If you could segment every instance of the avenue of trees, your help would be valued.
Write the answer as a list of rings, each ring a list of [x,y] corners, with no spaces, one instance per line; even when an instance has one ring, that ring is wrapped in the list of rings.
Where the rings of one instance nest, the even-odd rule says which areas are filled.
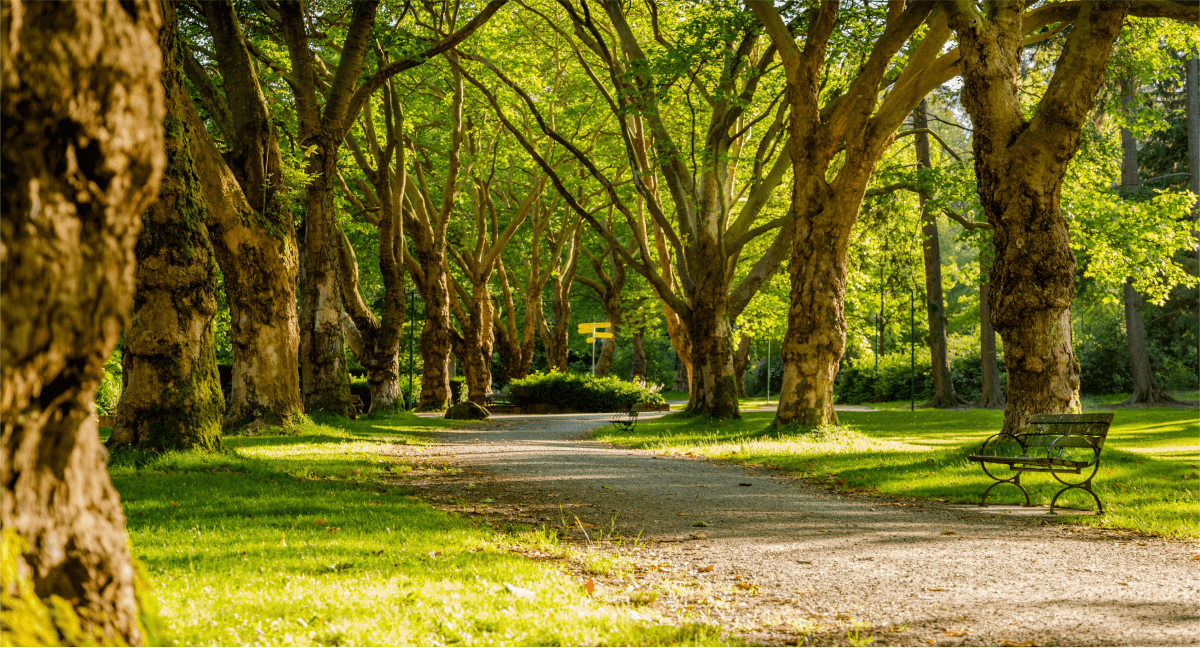
[[[647,379],[650,340],[668,340],[694,415],[735,418],[758,337],[773,340],[783,368],[774,426],[834,424],[838,374],[877,363],[917,301],[935,408],[964,405],[951,371],[952,304],[964,301],[978,364],[979,406],[1003,408],[1005,430],[1021,429],[1031,414],[1079,411],[1081,378],[1073,303],[1086,290],[1097,308],[1121,308],[1135,405],[1171,400],[1156,379],[1146,330],[1169,325],[1196,334],[1173,319],[1194,317],[1200,184],[1199,17],[1195,2],[1151,0],[1101,2],[923,1],[440,0],[435,2],[246,0],[47,3],[5,0],[3,20],[3,299],[0,368],[4,529],[24,544],[16,568],[38,598],[66,600],[88,633],[132,644],[145,642],[138,586],[94,413],[94,396],[117,347],[122,377],[109,447],[220,450],[222,430],[288,427],[318,410],[353,417],[352,368],[366,377],[370,409],[444,409],[452,402],[452,374],[461,370],[466,398],[483,405],[498,377],[522,378],[536,369],[570,370],[579,308],[614,325],[597,352],[596,373],[609,374],[627,356],[629,377]],[[218,358],[224,343],[232,371],[223,390]],[[410,391],[401,367],[419,372]]]

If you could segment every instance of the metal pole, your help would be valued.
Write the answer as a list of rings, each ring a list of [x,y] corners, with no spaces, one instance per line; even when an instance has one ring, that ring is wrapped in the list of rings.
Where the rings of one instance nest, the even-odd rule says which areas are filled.
[[[771,357],[770,352],[770,339],[768,336],[767,345],[767,361],[766,384],[766,401],[770,403],[770,379],[771,381],[770,361]]]
[[[591,372],[594,377],[595,373],[595,335],[597,331],[593,330],[591,350],[592,360],[592,370]]]

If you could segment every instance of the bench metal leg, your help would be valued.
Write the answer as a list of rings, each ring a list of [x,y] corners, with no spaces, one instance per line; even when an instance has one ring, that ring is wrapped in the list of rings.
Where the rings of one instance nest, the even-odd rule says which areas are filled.
[[[1102,504],[1100,499],[1092,489],[1090,479],[1082,484],[1069,485],[1059,491],[1053,498],[1050,505],[1049,514],[1055,514],[1055,505],[1059,497],[1068,490],[1077,489],[1083,490],[1092,496],[1096,503],[1097,507],[1097,515],[1102,515],[1104,512]]]
[[[1031,506],[1029,494],[1026,490],[1020,483],[1021,472],[1019,472],[1012,478],[1001,480],[992,475],[985,470],[985,473],[997,480],[994,484],[990,485],[983,495],[979,504],[980,507],[987,507],[986,500],[991,490],[997,486],[1003,484],[1011,484],[1017,486],[1025,496],[1025,507]]]

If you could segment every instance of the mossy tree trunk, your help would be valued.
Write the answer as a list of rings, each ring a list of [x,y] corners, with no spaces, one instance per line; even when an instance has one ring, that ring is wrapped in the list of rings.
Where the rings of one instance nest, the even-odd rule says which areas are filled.
[[[186,88],[182,85],[180,47],[174,5],[162,3],[163,23],[158,42],[163,55],[162,84],[165,92],[166,114],[164,125],[167,160],[158,200],[143,214],[143,226],[136,248],[137,263],[133,314],[125,334],[122,356],[124,384],[109,446],[130,445],[162,451],[195,448],[213,451],[221,448],[221,419],[225,404],[216,367],[214,318],[216,313],[217,267],[205,227],[206,207],[191,154]]]
[[[140,620],[139,595],[119,498],[110,481],[94,415],[94,395],[107,360],[127,322],[132,303],[136,244],[143,212],[155,198],[164,166],[159,6],[146,2],[26,2],[11,0],[0,6],[0,127],[3,131],[0,173],[0,269],[4,309],[0,313],[0,483],[0,524],[28,542],[23,554],[14,557],[19,577],[30,579],[39,598],[60,597],[78,615],[82,631],[59,626],[57,640],[67,645],[85,642],[140,645],[148,640]]]
[[[292,426],[303,414],[298,368],[299,327],[295,292],[298,258],[292,214],[283,203],[284,183],[278,137],[239,19],[231,2],[201,2],[224,92],[186,48],[182,53],[184,68],[200,102],[228,147],[227,155],[220,154],[193,106],[187,106],[192,140],[191,150],[207,203],[207,226],[221,272],[229,305],[233,363],[232,386],[223,421],[224,428],[234,428],[250,424]]]
[[[988,294],[992,323],[1004,341],[1008,384],[1003,431],[1022,431],[1032,414],[1079,412],[1079,366],[1072,347],[1070,309],[1075,292],[1076,261],[1070,248],[1069,229],[1060,207],[1061,184],[1067,165],[1079,146],[1083,126],[1103,78],[1108,57],[1129,9],[1128,2],[1084,3],[1077,10],[1074,25],[1039,104],[1029,119],[1019,97],[1023,3],[998,1],[983,15],[971,7],[953,6],[950,21],[959,38],[964,85],[963,103],[974,123],[973,144],[978,191],[988,222],[992,225],[996,255]]]

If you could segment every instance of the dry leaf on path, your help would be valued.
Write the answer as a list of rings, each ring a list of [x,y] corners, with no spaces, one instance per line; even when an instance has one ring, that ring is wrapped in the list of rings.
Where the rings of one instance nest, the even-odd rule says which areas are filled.
[[[584,584],[584,587],[588,594],[591,595],[594,593],[595,587],[594,580],[589,576]]]
[[[941,535],[957,535],[956,531],[952,530],[946,530],[941,532]]]
[[[710,572],[714,571],[715,567],[715,565],[710,565],[706,567],[700,567],[697,571],[702,573],[706,572]]]

